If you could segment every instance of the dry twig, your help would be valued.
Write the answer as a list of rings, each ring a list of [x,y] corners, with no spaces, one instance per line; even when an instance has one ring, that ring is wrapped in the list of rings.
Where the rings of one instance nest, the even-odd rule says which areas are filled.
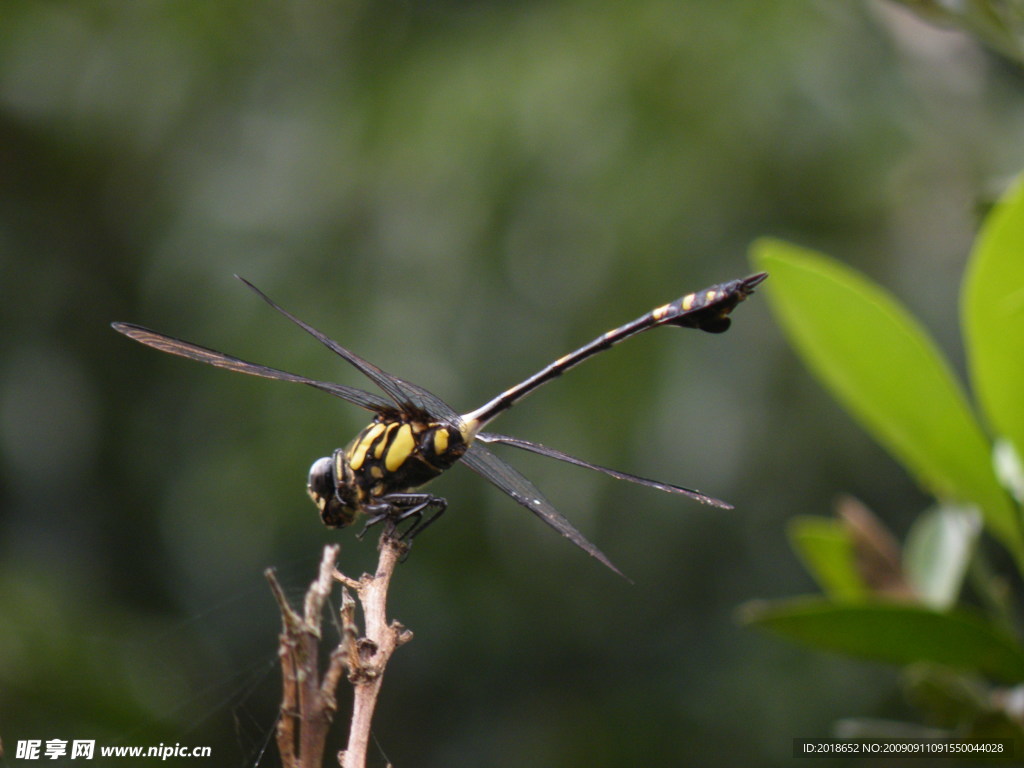
[[[327,734],[337,708],[335,693],[344,670],[354,689],[352,717],[347,748],[337,756],[342,768],[365,768],[373,714],[386,666],[394,650],[412,638],[412,633],[397,622],[388,623],[386,616],[387,592],[393,572],[407,546],[393,536],[393,526],[387,526],[379,542],[380,556],[376,573],[354,580],[338,572],[335,567],[339,546],[325,546],[318,577],[307,590],[301,617],[289,604],[271,568],[265,572],[281,613],[283,627],[279,642],[283,687],[280,719],[277,728],[277,741],[284,768],[322,768]],[[318,659],[322,611],[335,579],[342,583],[342,605],[340,613],[342,637],[334,650],[321,680]],[[364,618],[365,632],[361,638],[355,622],[355,602],[349,590],[354,590],[358,596]]]

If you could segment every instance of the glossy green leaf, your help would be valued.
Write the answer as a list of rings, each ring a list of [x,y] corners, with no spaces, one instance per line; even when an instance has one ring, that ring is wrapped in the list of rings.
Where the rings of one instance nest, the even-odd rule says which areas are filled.
[[[864,599],[868,593],[862,579],[857,571],[852,542],[841,522],[834,519],[810,516],[798,516],[789,522],[788,531],[791,544],[808,570],[825,592],[833,599],[839,601],[856,601]]]
[[[988,216],[970,259],[962,292],[962,318],[971,382],[986,420],[996,434],[1009,440],[1020,454],[1024,452],[1024,320],[1024,183],[1019,182]]]
[[[855,604],[851,603],[835,603],[819,598],[802,598],[772,603],[760,602],[748,604],[741,609],[741,619],[812,647],[894,664],[928,662],[982,675],[1003,682],[1018,683],[1024,680],[1024,651],[1011,635],[967,611],[940,612],[922,606],[894,603]]]
[[[946,361],[923,328],[891,295],[852,269],[822,255],[778,241],[764,239],[754,245],[753,259],[757,267],[772,274],[764,287],[770,303],[785,332],[812,371],[864,427],[931,492],[942,501],[974,502],[982,509],[987,526],[1019,557],[1024,556],[1024,548],[1015,509],[994,475],[990,459],[990,447]]]
[[[959,594],[980,528],[980,520],[976,510],[969,507],[940,506],[925,513],[917,519],[909,532],[904,550],[904,569],[916,592],[925,603],[934,608],[948,608],[954,604]]]

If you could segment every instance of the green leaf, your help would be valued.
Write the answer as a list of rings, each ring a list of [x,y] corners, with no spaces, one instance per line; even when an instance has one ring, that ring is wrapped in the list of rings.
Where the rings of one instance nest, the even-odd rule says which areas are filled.
[[[940,506],[925,513],[916,520],[908,535],[904,550],[904,569],[916,592],[927,605],[940,609],[951,607],[959,595],[980,528],[980,520],[976,510],[971,507]]]
[[[982,675],[1001,682],[1018,683],[1024,680],[1024,651],[1010,634],[965,611],[940,612],[921,606],[891,603],[865,604],[835,603],[819,598],[799,598],[775,603],[749,603],[740,610],[742,620],[816,648],[888,663],[901,664],[928,662]]]
[[[987,217],[969,262],[962,291],[962,320],[972,385],[985,418],[994,432],[1012,443],[1018,455],[1024,454],[1024,322],[1024,182],[1019,181]]]
[[[811,574],[826,593],[835,601],[859,601],[867,598],[868,592],[857,570],[852,542],[842,523],[833,519],[810,516],[798,516],[789,521],[788,531],[791,544]]]
[[[993,463],[996,474],[1000,482],[1020,505],[1024,505],[1024,463],[1020,454],[1007,439],[996,439],[993,450]]]
[[[1015,509],[993,473],[989,445],[945,359],[922,327],[890,294],[855,271],[823,255],[774,240],[761,240],[754,244],[753,259],[757,267],[772,274],[765,287],[768,300],[787,335],[808,366],[862,425],[935,496],[944,501],[973,502],[981,508],[987,525],[1019,559],[1024,559],[1024,547]]]

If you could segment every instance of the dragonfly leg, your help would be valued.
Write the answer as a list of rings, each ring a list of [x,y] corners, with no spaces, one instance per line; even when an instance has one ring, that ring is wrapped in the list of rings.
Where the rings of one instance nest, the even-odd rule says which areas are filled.
[[[397,493],[385,496],[382,500],[387,502],[394,509],[392,515],[396,524],[408,520],[414,521],[400,536],[401,540],[409,542],[444,513],[447,507],[447,500],[430,494],[408,493]]]
[[[356,536],[357,540],[362,540],[370,528],[386,520],[393,518],[394,510],[394,506],[384,501],[366,505],[364,508],[369,515],[362,529]]]
[[[357,537],[362,540],[369,528],[388,519],[396,525],[408,520],[414,521],[397,538],[408,543],[444,513],[448,502],[443,498],[423,493],[396,493],[381,497],[381,501],[365,507],[369,517]]]
[[[385,511],[375,512],[371,509],[367,510],[373,513],[368,518],[360,532],[356,536],[357,540],[362,540],[370,528],[390,518],[390,508],[385,508]]]

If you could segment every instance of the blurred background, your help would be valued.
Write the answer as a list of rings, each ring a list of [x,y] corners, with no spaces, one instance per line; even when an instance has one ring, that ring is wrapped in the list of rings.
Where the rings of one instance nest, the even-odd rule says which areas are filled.
[[[818,0],[695,2],[260,2],[184,0],[137,3],[7,0],[0,13],[0,730],[10,765],[17,739],[95,739],[99,743],[213,745],[216,766],[278,766],[272,734],[280,694],[275,655],[280,621],[261,571],[271,565],[296,597],[314,576],[323,543],[342,542],[341,566],[354,576],[375,563],[374,539],[324,529],[303,490],[310,462],[346,443],[368,418],[360,409],[306,388],[234,375],[150,351],[112,332],[111,320],[132,321],[285,370],[370,389],[370,383],[262,304],[231,276],[237,272],[354,351],[467,411],[597,334],[692,290],[749,273],[748,243],[766,233],[829,252],[891,288],[925,323],[962,371],[956,297],[979,209],[1024,165],[1024,105],[1020,72],[962,34],[931,27],[893,4]],[[828,514],[839,492],[857,495],[899,534],[929,500],[808,376],[756,296],[739,308],[726,336],[660,329],[588,362],[507,413],[494,427],[617,468],[698,488],[736,505],[719,511],[527,454],[503,450],[636,584],[621,581],[463,467],[430,486],[451,505],[396,574],[390,611],[416,635],[392,660],[375,724],[375,766],[789,765],[793,737],[826,736],[837,717],[905,715],[895,670],[811,652],[738,625],[734,612],[745,601],[813,591],[784,537],[793,514]]]

